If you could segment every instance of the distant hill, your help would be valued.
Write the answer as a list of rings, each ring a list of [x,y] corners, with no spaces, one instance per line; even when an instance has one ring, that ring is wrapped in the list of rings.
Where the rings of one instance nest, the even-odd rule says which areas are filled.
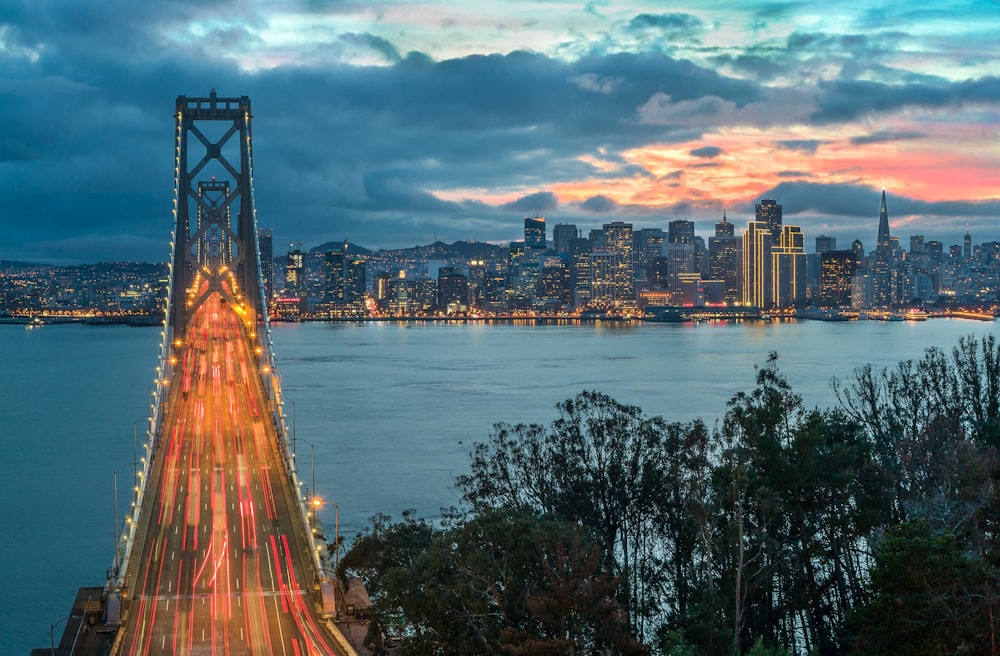
[[[458,258],[469,259],[494,256],[502,250],[502,246],[481,242],[457,241],[449,245],[441,241],[437,241],[427,245],[396,249],[381,249],[377,251],[372,251],[356,244],[348,242],[348,253],[357,255],[370,256],[381,254],[391,254],[397,256],[413,255],[421,258],[434,259],[443,259]],[[325,243],[309,250],[309,254],[319,254],[343,248],[343,242],[339,241]]]

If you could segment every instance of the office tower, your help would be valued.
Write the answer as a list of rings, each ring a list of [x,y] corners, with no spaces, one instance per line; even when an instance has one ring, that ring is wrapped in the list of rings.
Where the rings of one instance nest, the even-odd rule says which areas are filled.
[[[578,232],[576,224],[556,224],[553,229],[553,244],[554,250],[558,253],[566,253],[570,252],[570,242],[578,237]]]
[[[366,279],[366,261],[364,258],[352,257],[348,257],[346,261],[346,272],[344,290],[345,303],[351,306],[356,310],[363,311],[367,286]]]
[[[614,221],[603,226],[605,252],[612,256],[612,268],[610,300],[618,306],[630,304],[635,300],[634,285],[633,242],[632,225],[621,221]]]
[[[694,239],[694,226],[693,222],[685,220],[676,220],[668,223],[668,243],[672,244],[693,243]]]
[[[704,238],[696,235],[693,239],[694,251],[694,271],[704,277],[708,276],[709,269],[708,254]]]
[[[856,239],[852,243],[851,250],[853,254],[854,252],[856,265],[859,266],[865,262],[865,253],[862,241]]]
[[[324,257],[324,299],[328,302],[342,306],[345,302],[345,259],[343,250],[334,250],[326,253]]]
[[[545,218],[536,216],[534,217],[525,217],[524,222],[524,249],[540,249],[544,250],[546,247],[546,233]]]
[[[760,203],[755,206],[755,221],[766,223],[772,236],[772,243],[776,244],[780,238],[782,223],[782,206],[777,204],[775,200],[771,199],[762,199]]]
[[[824,235],[816,236],[815,243],[815,252],[819,254],[836,250],[836,238]]]
[[[970,261],[972,258],[972,248],[971,237],[967,229],[964,237],[963,246],[963,257],[965,261]]]
[[[469,305],[468,296],[469,289],[468,278],[454,267],[446,266],[440,268],[437,273],[437,284],[438,296],[437,305],[438,311],[452,314],[464,312]]]
[[[772,247],[772,301],[775,306],[780,308],[801,306],[805,304],[807,283],[807,255],[804,248],[804,236],[799,226],[782,226],[780,239],[777,246]]]
[[[266,303],[270,303],[273,298],[273,270],[274,266],[273,243],[273,230],[271,228],[258,230],[258,251],[261,268],[261,275],[263,283]]]
[[[871,268],[872,278],[872,306],[877,307],[886,307],[892,304],[894,300],[893,287],[894,262],[892,241],[889,229],[885,189],[882,193],[877,242],[874,257]]]
[[[305,281],[304,256],[299,246],[293,244],[289,244],[286,267],[284,293],[287,296],[300,296],[304,295],[306,290]]]
[[[646,277],[647,283],[655,289],[667,289],[669,277],[669,258],[661,255],[650,259],[646,266]]]
[[[821,253],[819,306],[826,308],[851,307],[852,281],[855,271],[855,257],[852,251],[846,250],[829,250]]]
[[[643,229],[634,233],[634,249],[636,264],[635,276],[636,280],[646,280],[647,264],[654,258],[662,255],[666,238],[662,229]]]
[[[928,261],[928,265],[933,266],[939,266],[943,261],[943,242],[936,240],[928,240],[925,244],[925,252]]]
[[[923,235],[912,235],[910,238],[910,255],[923,255],[925,248]]]
[[[604,231],[600,229],[592,229],[589,233],[589,238],[592,250],[596,252],[605,250],[605,238]]]
[[[750,221],[746,230],[743,235],[742,256],[742,270],[743,274],[742,289],[742,301],[744,306],[752,306],[764,309],[770,308],[772,303],[772,259],[771,255],[772,243],[772,237],[769,225],[763,221]]]
[[[723,297],[726,303],[735,304],[741,301],[742,275],[742,239],[732,234],[733,224],[725,220],[721,223],[716,224],[716,236],[710,237],[708,246],[709,256],[709,279],[723,281]],[[724,226],[720,232],[719,226]]]
[[[734,224],[728,222],[725,211],[722,221],[715,224],[715,237],[731,237],[735,235]]]
[[[570,245],[570,280],[571,287],[574,291],[574,298],[577,298],[576,288],[583,286],[587,288],[586,298],[589,300],[589,288],[591,281],[590,258],[589,258],[592,248],[590,239],[579,237],[571,240]]]
[[[570,280],[569,254],[561,256],[550,256],[541,258],[539,264],[538,288],[536,294],[537,299],[549,302],[556,301],[560,304],[571,304],[573,295]]]
[[[681,275],[696,273],[694,265],[695,248],[693,243],[668,243],[663,250],[667,261],[667,275],[666,288],[672,292],[679,292]]]

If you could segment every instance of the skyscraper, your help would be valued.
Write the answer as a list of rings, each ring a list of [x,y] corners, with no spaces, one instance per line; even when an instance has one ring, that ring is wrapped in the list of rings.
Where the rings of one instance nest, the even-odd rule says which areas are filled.
[[[524,222],[524,249],[546,249],[546,233],[545,218],[536,216],[534,217],[525,217]]]
[[[709,279],[723,281],[723,298],[728,303],[735,304],[741,301],[742,271],[742,239],[734,235],[734,225],[724,218],[723,221],[716,224],[716,235],[708,239]]]
[[[621,221],[614,221],[609,224],[604,224],[603,228],[605,247],[605,252],[610,256],[609,299],[615,306],[630,305],[635,299],[633,276],[633,242],[632,225]]]
[[[770,308],[772,304],[772,235],[769,225],[763,221],[750,221],[746,230],[743,235],[742,261],[743,267],[742,301],[744,305],[757,307],[763,309]]]
[[[772,304],[777,307],[795,307],[804,305],[806,298],[807,276],[807,255],[804,248],[804,236],[799,226],[782,226],[780,239],[778,245],[772,247]]]
[[[772,243],[777,244],[780,238],[782,223],[782,206],[777,204],[775,200],[771,199],[762,199],[760,203],[755,206],[755,221],[766,223],[772,236]]]
[[[834,237],[824,235],[816,236],[815,243],[815,252],[818,254],[831,251],[836,250],[836,238]]]
[[[894,259],[892,238],[890,234],[885,189],[882,193],[877,242],[873,261],[871,265],[872,303],[873,307],[886,307],[892,304],[894,300]]]
[[[345,303],[345,258],[343,250],[338,249],[326,253],[324,257],[324,295],[326,301],[334,304],[341,305]]]
[[[289,244],[287,259],[284,291],[285,295],[294,296],[303,296],[306,291],[304,260],[304,256],[299,245],[293,244]]]
[[[273,230],[271,228],[258,230],[258,251],[260,262],[266,302],[270,303],[273,298],[273,269],[274,265],[273,246]]]
[[[556,224],[553,229],[553,248],[558,253],[566,253],[570,252],[570,246],[571,240],[575,239],[579,236],[576,224]]]
[[[827,308],[850,307],[852,300],[852,279],[855,269],[855,258],[853,252],[849,250],[840,251],[834,250],[829,250],[821,253],[820,292],[819,306]]]
[[[668,223],[668,243],[673,244],[694,243],[694,226],[693,222],[685,220],[676,220]]]

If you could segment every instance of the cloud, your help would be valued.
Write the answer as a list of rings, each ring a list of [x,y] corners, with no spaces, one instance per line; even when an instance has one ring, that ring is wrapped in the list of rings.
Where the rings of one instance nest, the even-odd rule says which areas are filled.
[[[896,131],[882,130],[870,134],[857,136],[851,138],[850,143],[854,145],[862,145],[920,139],[930,136],[927,132],[907,131]]]
[[[724,152],[723,148],[715,146],[703,146],[689,151],[689,154],[694,157],[710,159],[717,157]]]
[[[596,195],[588,198],[579,205],[584,211],[595,213],[609,213],[617,210],[619,206],[617,202],[605,195]]]
[[[812,154],[818,150],[819,146],[824,144],[824,141],[816,139],[791,139],[787,140],[779,140],[774,143],[781,148],[796,151],[800,151]]]
[[[550,212],[559,207],[559,201],[555,194],[547,191],[540,191],[517,199],[517,200],[501,205],[502,209],[520,212]]]
[[[689,38],[705,30],[706,26],[703,20],[693,15],[685,13],[675,13],[653,14],[644,13],[635,16],[628,24],[627,30],[634,33],[655,32],[663,38],[672,39]]]
[[[573,78],[570,80],[581,89],[603,94],[611,94],[625,82],[624,78],[620,77],[609,78],[607,77],[600,77],[591,73],[587,73]]]

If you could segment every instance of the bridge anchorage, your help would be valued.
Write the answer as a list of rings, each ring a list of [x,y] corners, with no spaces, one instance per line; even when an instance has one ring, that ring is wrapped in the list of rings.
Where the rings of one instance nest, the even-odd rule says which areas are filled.
[[[111,644],[93,647],[94,654],[355,654],[337,623],[343,605],[317,513],[322,501],[300,480],[286,421],[280,375],[276,370],[261,273],[253,195],[251,109],[249,97],[221,98],[213,91],[207,98],[177,97],[175,115],[175,197],[169,289],[159,359],[142,457],[128,465],[137,468],[133,499],[122,525],[115,511],[115,553],[104,590],[104,634]]]

